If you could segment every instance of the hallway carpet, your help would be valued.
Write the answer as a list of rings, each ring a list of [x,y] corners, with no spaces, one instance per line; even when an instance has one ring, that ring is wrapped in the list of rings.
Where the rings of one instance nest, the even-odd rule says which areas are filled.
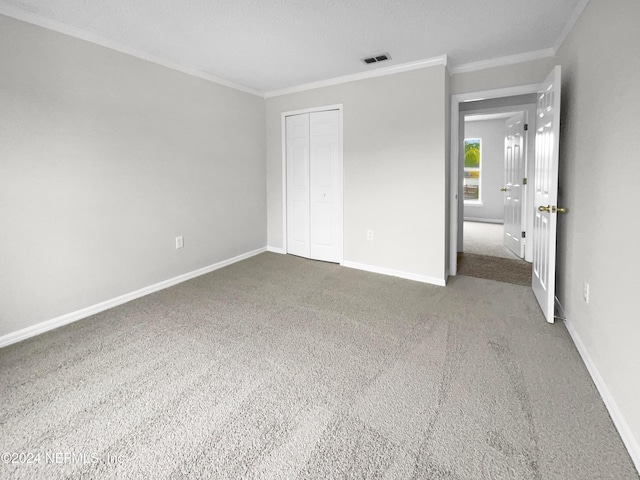
[[[563,324],[547,325],[528,287],[458,276],[445,288],[344,268],[336,265],[266,253],[0,350],[0,451],[30,454],[31,462],[0,462],[0,478],[23,479],[202,479],[559,479],[639,479],[629,456]]]
[[[456,274],[492,280],[526,286],[531,286],[532,282],[532,264],[519,259],[511,259],[467,253],[458,254],[458,270]]]
[[[520,258],[504,246],[504,226],[501,224],[465,221],[463,225],[463,252],[468,253],[513,259]]]

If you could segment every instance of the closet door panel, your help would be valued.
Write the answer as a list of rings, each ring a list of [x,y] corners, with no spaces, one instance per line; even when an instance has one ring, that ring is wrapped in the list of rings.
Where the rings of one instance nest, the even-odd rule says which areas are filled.
[[[285,142],[286,146],[287,192],[287,251],[292,254],[308,258],[310,257],[310,244],[309,240],[310,228],[310,180],[309,117],[309,113],[300,115],[290,116],[285,118],[286,132]]]
[[[339,211],[341,190],[339,182],[339,153],[340,131],[340,118],[338,109],[333,111],[319,112],[310,114],[310,249],[310,257],[314,259],[335,262],[340,262],[340,247],[341,233]]]

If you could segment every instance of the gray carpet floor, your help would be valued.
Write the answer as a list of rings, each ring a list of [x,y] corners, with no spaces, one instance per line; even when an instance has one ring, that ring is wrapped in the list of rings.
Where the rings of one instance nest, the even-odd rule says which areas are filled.
[[[28,464],[0,463],[0,477],[13,479],[86,478],[96,479],[163,478],[262,479],[638,479],[637,473],[563,324],[547,325],[528,287],[458,276],[444,288],[349,269],[330,264],[266,253],[0,350],[0,451],[40,453],[40,461]]]
[[[504,228],[503,224],[486,223],[480,222],[465,221],[463,227],[463,251],[466,253],[511,259],[518,259],[519,257],[512,253],[509,249],[504,246]]]
[[[458,254],[458,259],[457,274],[492,280],[520,285],[528,286],[532,286],[532,264],[520,259],[511,259],[466,253]]]

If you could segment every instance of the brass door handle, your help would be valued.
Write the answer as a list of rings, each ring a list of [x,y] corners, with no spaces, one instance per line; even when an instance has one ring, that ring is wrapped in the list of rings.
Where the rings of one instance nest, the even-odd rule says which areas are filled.
[[[499,190],[502,192],[506,192],[509,190],[505,187],[504,187]]]
[[[557,213],[565,214],[568,210],[565,208],[546,205],[548,206],[540,206],[538,207],[538,211],[542,212]]]

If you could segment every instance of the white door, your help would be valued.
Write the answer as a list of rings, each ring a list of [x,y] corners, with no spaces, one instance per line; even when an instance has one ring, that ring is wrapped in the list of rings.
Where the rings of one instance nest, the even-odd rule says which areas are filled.
[[[520,112],[507,120],[506,125],[507,130],[505,138],[505,162],[504,203],[504,245],[520,258],[524,258],[524,241],[522,237],[525,202],[524,187],[523,183],[526,176],[525,148],[526,144],[525,116],[524,112]]]
[[[538,94],[535,145],[534,213],[533,236],[533,263],[532,286],[536,297],[548,322],[554,323],[556,246],[558,179],[561,84],[561,66],[556,66],[542,85]]]
[[[319,112],[310,114],[310,238],[310,258],[324,261],[335,262],[340,262],[340,250],[341,224],[339,212],[339,196],[341,192],[339,177],[339,162],[340,122],[339,111],[333,111]]]
[[[310,204],[309,193],[310,189],[309,180],[309,114],[286,116],[286,156],[287,178],[287,251],[292,254],[310,258],[310,243],[309,239],[310,225]]]
[[[341,196],[340,127],[340,112],[336,110],[308,113],[286,117],[287,208],[287,251],[292,254],[313,259],[339,263],[341,259],[342,239]]]

